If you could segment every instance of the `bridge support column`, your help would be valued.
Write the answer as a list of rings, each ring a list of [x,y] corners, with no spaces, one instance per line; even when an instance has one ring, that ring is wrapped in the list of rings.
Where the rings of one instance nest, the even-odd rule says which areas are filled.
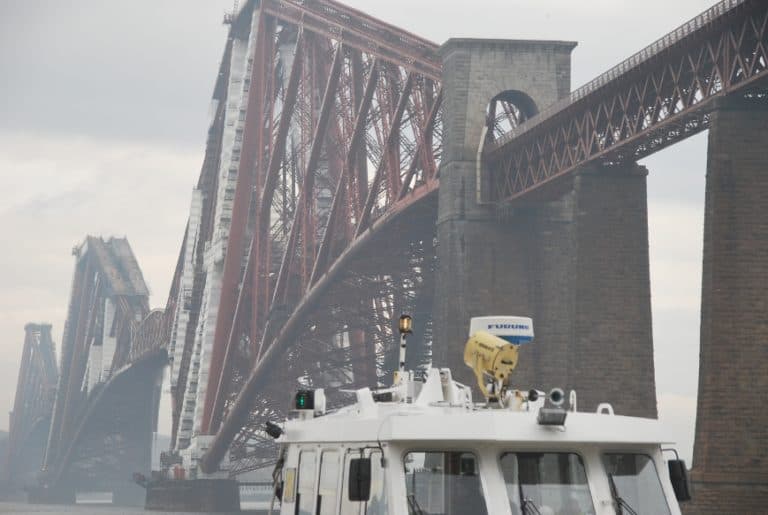
[[[593,410],[600,401],[611,401],[619,414],[656,416],[656,408],[651,323],[646,184],[646,170],[634,164],[610,168],[594,167],[580,171],[558,199],[516,205],[508,214],[479,201],[477,147],[484,122],[485,103],[501,91],[514,89],[527,93],[537,105],[547,105],[569,90],[569,43],[525,42],[485,42],[459,40],[448,42],[443,49],[445,109],[444,159],[441,168],[438,216],[438,270],[436,279],[434,364],[450,366],[459,380],[472,384],[473,379],[461,360],[471,316],[511,314],[533,316],[538,342],[521,350],[521,363],[514,382],[520,386],[575,388],[579,395],[579,408]],[[529,52],[542,53],[528,63]]]
[[[570,341],[560,343],[569,347],[569,366],[564,372],[567,378],[566,388],[577,390],[580,410],[593,410],[602,402],[610,402],[618,414],[656,418],[657,414],[653,352],[647,208],[646,168],[633,164],[611,167],[589,167],[576,174],[573,185],[573,233],[570,250],[565,241],[560,251],[572,256],[570,266],[572,315]],[[547,306],[563,289],[552,288],[542,292],[540,308],[544,322],[550,316],[568,318],[568,313],[558,310],[553,313]],[[546,245],[547,234],[541,234],[542,245]],[[550,342],[544,337],[540,343],[546,347]]]
[[[468,318],[485,314],[518,314],[534,317],[536,343],[520,350],[523,365],[516,373],[516,382],[522,387],[535,386],[548,389],[556,386],[577,391],[580,410],[594,410],[600,402],[611,402],[619,414],[656,417],[656,404],[651,315],[646,190],[646,169],[633,165],[621,168],[584,170],[575,177],[571,190],[558,200],[529,205],[502,218],[444,223],[438,229],[440,244],[437,305],[436,338],[442,357],[466,381],[471,381],[464,372],[461,348],[466,338]]]
[[[476,215],[471,218],[443,219],[438,221],[438,265],[436,283],[433,360],[436,366],[449,366],[457,379],[471,386],[475,381],[463,363],[463,348],[468,336],[469,318],[475,316],[509,314],[520,315],[533,315],[533,298],[529,279],[531,235],[526,217],[520,217],[505,224],[499,223],[489,212],[489,217],[481,218]],[[441,173],[441,203],[447,181],[461,182],[466,172],[474,167],[474,163],[452,163],[443,167]],[[528,348],[523,348],[521,359],[526,360]]]
[[[576,43],[544,41],[516,41],[451,39],[441,49],[443,61],[443,157],[441,165],[438,217],[438,264],[434,310],[434,334],[433,362],[439,366],[450,366],[456,377],[468,383],[472,380],[462,361],[464,344],[468,335],[469,317],[493,314],[532,314],[532,296],[529,291],[529,235],[528,223],[524,218],[500,225],[492,207],[478,202],[478,149],[482,140],[488,105],[499,94],[510,91],[523,94],[530,99],[529,105],[537,109],[548,106],[570,92],[570,55]]]
[[[768,415],[763,406],[768,384],[766,369],[768,359],[766,311],[768,306],[768,149],[768,108],[727,99],[713,112],[709,135],[704,238],[699,389],[693,470],[694,503],[685,511],[698,514],[723,513],[764,513],[768,504]]]

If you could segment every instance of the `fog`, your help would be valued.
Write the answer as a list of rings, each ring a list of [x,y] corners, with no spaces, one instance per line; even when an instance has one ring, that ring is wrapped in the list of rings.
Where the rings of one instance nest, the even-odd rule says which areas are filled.
[[[0,383],[0,413],[11,410],[26,322],[52,322],[55,339],[60,343],[74,262],[69,250],[87,234],[128,236],[151,290],[153,306],[164,306],[188,212],[191,189],[198,175],[204,149],[210,96],[227,33],[220,20],[232,2],[219,0],[136,0],[131,2],[0,0],[0,173],[4,186],[0,191]],[[690,460],[698,365],[698,342],[706,135],[700,135],[643,161],[649,169],[649,204],[654,334],[660,415]],[[476,0],[470,3],[438,0],[351,0],[350,5],[440,43],[453,36],[574,40],[580,42],[573,55],[573,87],[582,84],[709,6],[712,1],[546,0]],[[7,418],[0,416],[0,429],[7,429]]]

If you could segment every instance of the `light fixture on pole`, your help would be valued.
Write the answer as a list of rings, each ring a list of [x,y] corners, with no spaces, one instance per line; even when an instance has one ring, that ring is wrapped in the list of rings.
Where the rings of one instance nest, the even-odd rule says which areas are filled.
[[[399,329],[400,337],[399,367],[395,379],[396,384],[400,382],[405,375],[405,366],[407,342],[407,335],[412,333],[412,317],[406,314],[400,316],[398,328]]]

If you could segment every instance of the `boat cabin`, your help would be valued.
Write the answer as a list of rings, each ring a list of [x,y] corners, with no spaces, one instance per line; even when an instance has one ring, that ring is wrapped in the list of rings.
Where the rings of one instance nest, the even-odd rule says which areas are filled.
[[[392,388],[375,391],[366,388],[356,391],[356,403],[331,413],[326,413],[323,390],[298,392],[293,417],[281,427],[271,423],[271,432],[281,444],[281,455],[276,470],[276,513],[283,515],[370,515],[375,514],[444,515],[681,515],[677,500],[689,498],[684,464],[664,451],[665,438],[658,420],[616,416],[609,405],[601,405],[596,413],[577,412],[574,393],[566,410],[563,392],[514,391],[507,388],[501,372],[486,361],[480,368],[493,379],[484,389],[485,403],[473,403],[470,388],[453,380],[449,369],[430,369],[424,379],[415,381],[413,373],[400,371]],[[506,340],[493,351],[511,361],[508,344]],[[482,357],[468,353],[465,357],[475,369]],[[495,343],[485,335],[480,340]]]

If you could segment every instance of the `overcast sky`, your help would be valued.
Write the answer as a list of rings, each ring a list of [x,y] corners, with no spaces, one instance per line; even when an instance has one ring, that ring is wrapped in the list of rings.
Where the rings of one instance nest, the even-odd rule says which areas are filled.
[[[128,236],[151,290],[153,306],[160,307],[165,301],[188,211],[190,194],[202,163],[210,98],[226,36],[221,15],[233,6],[230,0],[0,0],[0,279],[0,429],[7,428],[23,341],[23,324],[32,321],[52,322],[56,342],[60,342],[74,263],[69,251],[88,234]],[[580,44],[573,53],[573,87],[579,86],[713,4],[712,0],[347,0],[350,5],[439,43],[451,37],[575,40]],[[706,136],[700,135],[643,161],[649,169],[649,201],[652,287],[657,380],[661,416],[688,457],[692,446],[698,366],[699,320]]]

